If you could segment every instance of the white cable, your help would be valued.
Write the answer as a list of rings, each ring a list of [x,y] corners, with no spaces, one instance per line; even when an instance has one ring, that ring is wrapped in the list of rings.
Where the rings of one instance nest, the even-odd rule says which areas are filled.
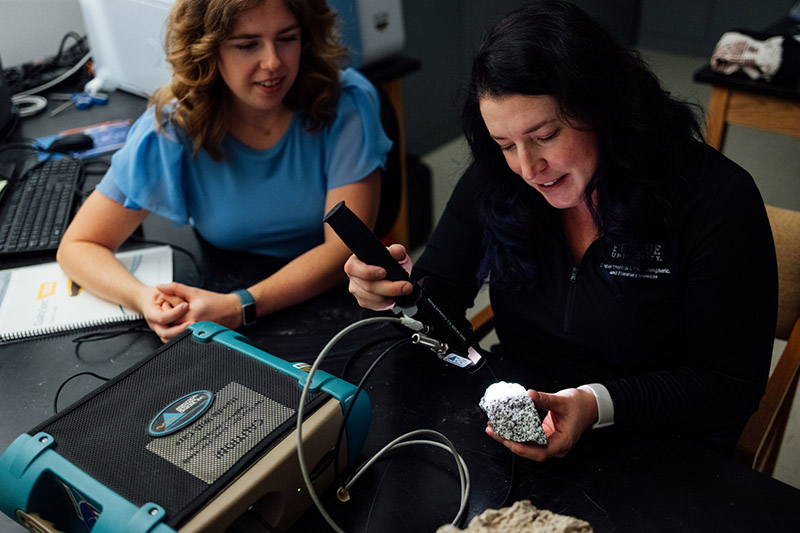
[[[47,105],[47,99],[41,96],[35,95],[23,95],[25,96],[16,95],[11,98],[12,103],[17,106],[17,114],[21,117],[33,116],[43,110]]]
[[[303,448],[302,435],[303,410],[313,376],[324,358],[336,343],[347,334],[357,328],[375,322],[389,322],[400,323],[408,327],[408,321],[392,317],[374,317],[361,320],[346,327],[333,337],[323,348],[311,367],[302,390],[297,412],[297,451],[302,476],[313,502],[327,523],[338,533],[346,533],[333,520],[324,508],[314,488],[307,469]],[[396,439],[387,445],[363,465],[358,470],[343,489],[346,490],[360,477],[362,473],[379,459],[382,455],[396,447],[415,444],[424,444],[433,445],[448,450],[455,457],[461,486],[461,494],[459,510],[452,524],[457,525],[466,511],[470,484],[468,470],[466,464],[455,448],[451,441],[442,434],[432,430],[420,429],[408,433]],[[405,441],[405,439],[426,434],[442,439],[445,444],[434,441],[423,440]]]
[[[91,52],[87,52],[75,65],[61,75],[41,85],[18,93],[12,96],[12,97],[32,95],[46,90],[67,79],[80,69],[91,57]]]
[[[301,394],[297,412],[297,450],[302,476],[311,497],[323,517],[337,533],[345,533],[333,520],[325,510],[315,491],[307,469],[303,448],[302,435],[302,429],[303,419],[302,414],[308,392],[314,375],[322,361],[327,354],[338,341],[348,333],[359,327],[376,322],[391,322],[400,323],[400,319],[392,317],[374,317],[358,321],[346,327],[333,337],[323,348],[313,364],[309,372]]]
[[[396,439],[388,444],[363,465],[358,470],[343,488],[346,492],[364,472],[386,453],[401,446],[423,444],[436,446],[444,449],[450,452],[456,460],[461,488],[460,506],[457,515],[451,523],[454,526],[459,524],[463,515],[466,511],[470,485],[468,469],[464,460],[458,453],[451,441],[442,434],[433,430],[425,429],[420,429],[408,433]],[[429,434],[435,437],[442,439],[445,443],[427,440],[418,440],[403,442],[407,438],[413,437],[424,434]]]

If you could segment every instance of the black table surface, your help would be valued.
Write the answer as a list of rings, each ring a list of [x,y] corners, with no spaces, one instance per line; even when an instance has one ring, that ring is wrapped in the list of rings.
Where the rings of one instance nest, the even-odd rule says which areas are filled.
[[[415,429],[435,429],[453,442],[468,466],[471,482],[467,518],[517,500],[528,499],[538,507],[588,520],[597,531],[788,531],[797,526],[800,491],[724,457],[681,438],[625,434],[612,428],[588,433],[567,457],[538,463],[513,458],[507,450],[484,434],[485,416],[477,404],[487,385],[499,380],[519,382],[548,391],[546,380],[495,357],[474,375],[445,365],[426,349],[410,345],[386,356],[365,384],[373,406],[370,433],[360,458],[364,461],[395,438]],[[327,511],[345,531],[377,531],[384,532],[432,531],[455,518],[459,503],[459,483],[454,460],[448,453],[428,445],[398,449],[376,464],[354,485],[349,503],[339,503],[330,489],[321,496]],[[0,401],[4,407],[0,449],[4,449],[14,438],[52,415],[56,390],[70,376],[87,370],[109,378],[132,366],[161,345],[153,333],[135,332],[75,348],[75,333],[0,346]],[[272,317],[263,318],[254,326],[242,331],[258,348],[291,361],[312,362],[326,342],[343,327],[374,313],[360,309],[343,287]],[[277,265],[273,260],[220,252],[199,242],[191,231],[177,229],[152,217],[144,226],[145,239],[153,232],[163,240],[183,247],[194,253],[212,288],[224,290],[243,285]],[[378,324],[362,327],[344,338],[324,361],[322,368],[356,384],[379,353],[402,335],[395,326]],[[71,380],[59,395],[59,410],[103,383],[90,375]],[[331,530],[312,506],[289,531],[293,533]],[[193,264],[175,252],[176,279],[192,283],[198,282]]]
[[[612,428],[587,433],[566,457],[541,463],[512,458],[510,452],[484,434],[486,418],[477,403],[488,385],[501,379],[547,390],[547,379],[494,357],[484,368],[472,374],[444,365],[428,350],[413,345],[386,356],[365,385],[373,406],[371,429],[360,458],[367,459],[396,437],[417,429],[433,429],[450,438],[466,462],[471,481],[467,518],[517,500],[528,499],[536,506],[589,521],[597,531],[789,531],[797,528],[800,491],[681,438],[626,434]],[[416,446],[396,450],[374,465],[353,487],[349,503],[338,503],[330,489],[321,495],[326,509],[345,531],[413,532],[432,531],[455,518],[459,503],[459,483],[453,457],[436,447]],[[0,451],[17,437],[52,415],[57,389],[71,376],[87,370],[108,378],[117,375],[162,345],[153,333],[137,331],[75,347],[77,332],[0,346],[0,403],[4,408],[0,432]],[[325,343],[343,327],[374,313],[360,309],[343,286],[289,310],[259,320],[257,325],[241,330],[258,348],[291,361],[312,362]],[[281,265],[279,260],[217,250],[199,240],[192,230],[150,216],[142,227],[141,237],[182,247],[196,259],[200,272],[183,252],[175,252],[175,279],[221,291],[248,285]],[[362,327],[343,339],[325,360],[322,368],[356,384],[381,351],[400,337],[400,331],[388,324]],[[58,397],[59,410],[101,385],[103,381],[87,375],[69,381]],[[313,505],[290,530],[294,533],[331,530]],[[22,530],[3,515],[0,519],[1,530]],[[53,257],[17,258],[20,265]],[[94,122],[135,116],[86,117]],[[133,100],[131,109],[143,108],[143,101]],[[36,131],[36,136],[53,132]]]
[[[468,519],[489,508],[498,508],[524,498],[540,508],[590,521],[595,531],[789,531],[797,527],[800,491],[682,438],[628,434],[610,428],[587,433],[567,456],[539,463],[518,458],[484,434],[485,416],[477,404],[486,387],[498,380],[515,381],[546,388],[546,380],[499,359],[490,360],[487,366],[472,375],[447,367],[423,350],[409,350],[388,358],[375,373],[366,388],[373,401],[373,423],[363,455],[369,457],[394,438],[414,429],[435,429],[452,441],[466,462],[471,480]],[[349,503],[340,503],[329,491],[323,501],[326,510],[344,531],[432,531],[455,518],[459,504],[459,482],[453,457],[439,448],[419,447],[395,451],[355,483]],[[291,533],[329,530],[319,513],[308,512],[292,527]],[[352,366],[357,375],[361,365]]]

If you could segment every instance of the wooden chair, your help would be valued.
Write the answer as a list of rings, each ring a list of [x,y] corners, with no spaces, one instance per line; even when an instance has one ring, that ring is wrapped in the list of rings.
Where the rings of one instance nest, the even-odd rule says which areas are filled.
[[[800,373],[800,212],[768,206],[767,210],[775,241],[779,274],[779,299],[776,338],[788,341],[768,381],[766,392],[760,403],[758,411],[751,416],[738,442],[735,457],[758,471],[772,475],[796,392]],[[487,306],[471,318],[470,322],[479,339],[483,338],[493,327],[494,318],[491,306]]]
[[[766,392],[760,403],[758,411],[751,416],[738,442],[736,457],[758,471],[772,476],[795,395],[800,374],[800,212],[767,206],[768,213],[776,247],[779,276],[779,291],[778,320],[775,337],[788,341],[768,381]]]

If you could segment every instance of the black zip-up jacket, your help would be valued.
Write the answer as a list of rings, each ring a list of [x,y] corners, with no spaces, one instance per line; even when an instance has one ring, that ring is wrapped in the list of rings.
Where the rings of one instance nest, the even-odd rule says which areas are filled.
[[[612,395],[616,426],[643,431],[669,431],[690,436],[714,448],[731,451],[750,414],[756,410],[768,377],[776,320],[777,298],[777,271],[774,246],[763,201],[750,174],[711,148],[699,143],[691,150],[686,182],[676,181],[676,220],[663,237],[632,249],[616,245],[602,237],[593,242],[576,266],[559,222],[552,226],[537,260],[535,282],[532,289],[510,290],[490,285],[490,297],[496,320],[496,331],[506,356],[548,377],[561,388],[596,382],[604,384]],[[482,231],[477,217],[478,203],[472,181],[482,179],[474,166],[467,171],[455,189],[422,257],[416,262],[414,275],[431,275],[464,311],[471,305],[478,289],[474,276],[481,257]]]

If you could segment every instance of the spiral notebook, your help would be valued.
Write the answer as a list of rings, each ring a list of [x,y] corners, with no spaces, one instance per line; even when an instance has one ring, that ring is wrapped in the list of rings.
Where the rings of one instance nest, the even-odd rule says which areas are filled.
[[[142,315],[96,297],[82,289],[67,277],[56,262],[4,270],[0,270],[0,343],[123,322],[128,322],[143,319]],[[117,259],[145,285],[152,285],[171,282],[173,277],[172,250],[168,245],[116,253]]]

